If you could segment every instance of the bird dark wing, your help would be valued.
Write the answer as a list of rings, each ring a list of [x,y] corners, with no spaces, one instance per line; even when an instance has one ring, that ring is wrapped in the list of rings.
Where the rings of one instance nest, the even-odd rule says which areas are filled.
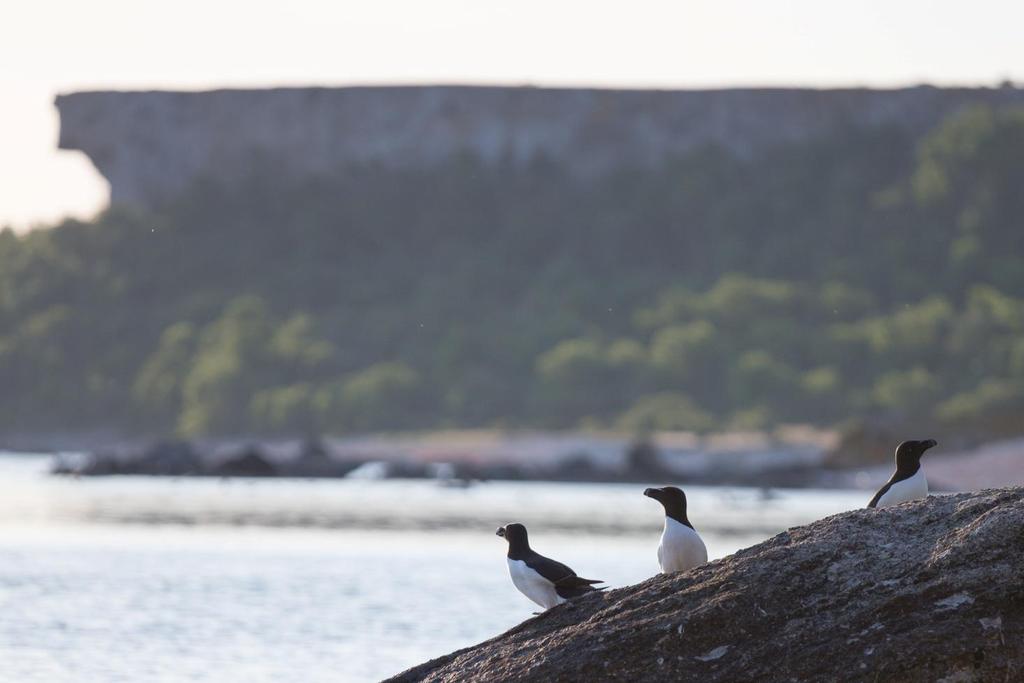
[[[567,566],[561,563],[541,555],[535,552],[531,552],[530,556],[523,558],[528,566],[550,582],[557,585],[559,582],[576,577],[575,572]]]
[[[895,472],[890,478],[876,493],[867,506],[869,508],[875,508],[879,500],[889,490],[895,481],[896,476]]]
[[[561,563],[533,552],[530,557],[526,558],[526,564],[544,578],[552,582],[558,595],[566,599],[577,597],[582,594],[602,589],[595,588],[591,585],[603,582],[599,580],[593,580],[580,577],[569,567]]]

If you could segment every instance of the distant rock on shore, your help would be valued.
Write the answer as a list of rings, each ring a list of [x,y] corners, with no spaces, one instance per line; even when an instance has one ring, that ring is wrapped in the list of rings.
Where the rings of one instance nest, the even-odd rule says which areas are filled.
[[[857,510],[790,530],[760,544],[682,575],[658,576],[635,586],[594,594],[546,612],[489,641],[422,664],[394,677],[391,681],[704,681],[1024,681],[1024,487],[929,498],[883,510]]]
[[[305,477],[343,477],[361,465],[364,461],[330,457],[322,442],[310,440],[283,447],[246,443],[234,445],[201,445],[187,441],[160,441],[143,448],[131,447],[97,451],[92,453],[57,453],[52,471],[56,474],[95,476],[126,474],[165,476],[273,477],[282,476]]]

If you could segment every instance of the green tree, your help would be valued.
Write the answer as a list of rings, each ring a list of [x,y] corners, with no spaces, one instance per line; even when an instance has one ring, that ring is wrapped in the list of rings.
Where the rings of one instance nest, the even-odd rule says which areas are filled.
[[[191,367],[196,344],[196,331],[190,323],[180,322],[170,326],[162,334],[157,348],[146,360],[139,372],[134,383],[132,392],[142,414],[161,427],[161,419],[176,415],[180,412],[182,403],[182,383]]]
[[[1024,382],[990,378],[983,381],[971,391],[963,392],[941,402],[936,409],[936,417],[940,420],[956,424],[970,423],[988,426],[1006,416],[1018,423],[1021,410],[1024,409]]]
[[[418,417],[425,408],[425,400],[420,375],[404,363],[391,361],[373,365],[348,377],[341,385],[338,394],[329,409],[328,418],[333,425],[343,425],[350,430],[361,431],[384,429],[395,424],[418,425]]]
[[[923,367],[916,367],[906,371],[895,371],[884,374],[875,383],[873,397],[876,405],[899,415],[919,416],[925,415],[941,394],[941,383],[933,374]]]
[[[624,404],[619,383],[615,382],[615,372],[603,345],[594,339],[578,338],[563,341],[539,356],[536,363],[536,373],[539,380],[539,412],[546,415],[550,425],[575,423],[585,417],[596,417],[607,416]]]
[[[267,340],[271,337],[272,325],[265,303],[257,297],[250,296],[236,299],[229,303],[221,317],[207,325],[202,331],[193,363],[183,383],[183,406],[178,427],[180,433],[187,436],[203,435],[211,433],[241,433],[252,427],[248,418],[249,398],[261,384],[267,371]]]
[[[777,412],[773,409],[772,414],[783,417],[785,402],[774,402],[772,398],[790,396],[798,384],[798,375],[791,367],[775,358],[768,352],[761,350],[752,350],[743,353],[731,369],[728,378],[730,394],[733,398],[735,406],[748,407],[773,404],[778,405]]]
[[[254,424],[272,432],[310,435],[318,433],[321,427],[315,387],[308,383],[298,383],[293,385],[263,389],[254,393],[249,406],[249,414]]]
[[[705,320],[699,320],[687,324],[675,325],[659,330],[652,339],[650,352],[651,360],[656,370],[664,374],[671,382],[682,383],[696,379],[702,375],[702,370],[715,361],[720,340],[713,324]]]
[[[674,392],[663,392],[642,397],[616,420],[616,426],[620,429],[641,435],[656,431],[674,430],[693,431],[700,433],[712,430],[716,424],[714,417],[706,411],[701,409],[690,397]]]

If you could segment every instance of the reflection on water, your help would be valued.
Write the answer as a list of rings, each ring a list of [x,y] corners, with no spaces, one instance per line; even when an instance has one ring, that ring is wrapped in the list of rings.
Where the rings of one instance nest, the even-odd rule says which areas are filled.
[[[110,478],[72,480],[46,476],[46,459],[0,457],[0,680],[206,680],[286,681],[297,680],[371,680],[492,636],[529,617],[535,607],[513,589],[506,573],[503,542],[492,534],[496,526],[514,520],[528,525],[535,548],[618,587],[643,580],[657,571],[655,552],[661,521],[659,505],[641,495],[644,485],[489,483],[462,489],[440,487],[430,481],[319,481]],[[704,537],[714,559],[789,527],[864,504],[862,493],[706,488],[688,487],[692,520]]]

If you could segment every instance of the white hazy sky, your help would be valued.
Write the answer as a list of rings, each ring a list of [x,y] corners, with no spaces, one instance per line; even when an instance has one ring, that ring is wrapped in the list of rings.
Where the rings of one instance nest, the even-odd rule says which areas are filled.
[[[294,84],[471,83],[648,87],[711,87],[740,85],[895,86],[921,83],[979,85],[1024,79],[1024,1],[1012,0],[864,0],[840,3],[817,0],[699,0],[610,2],[565,0],[365,0],[361,2],[302,0],[176,0],[10,0],[0,4],[0,223],[21,229],[66,215],[89,216],[107,202],[107,186],[81,153],[56,151],[58,118],[51,102],[56,93],[85,89],[202,88]]]

